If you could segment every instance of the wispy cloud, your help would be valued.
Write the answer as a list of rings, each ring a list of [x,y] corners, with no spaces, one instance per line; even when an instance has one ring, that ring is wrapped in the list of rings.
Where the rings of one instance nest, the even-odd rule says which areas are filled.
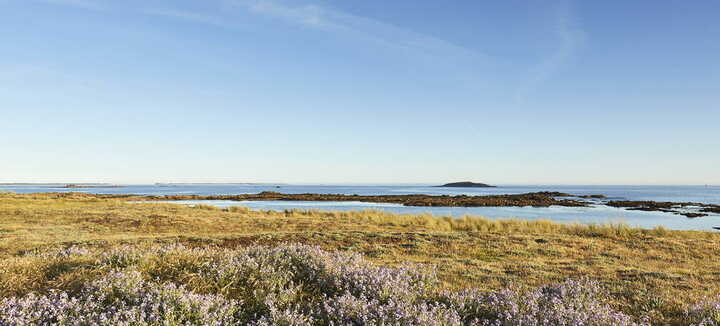
[[[312,29],[344,35],[348,40],[370,44],[374,44],[403,53],[410,57],[435,65],[441,62],[472,62],[475,68],[482,67],[482,63],[489,63],[497,60],[482,53],[458,45],[440,38],[431,36],[392,24],[366,17],[351,14],[336,9],[307,2],[302,3],[279,0],[213,0],[203,3],[211,9],[200,12],[184,9],[174,4],[164,8],[159,6],[162,2],[154,2],[151,8],[148,3],[138,2],[129,8],[125,5],[125,9],[144,14],[172,18],[202,24],[226,27],[248,27],[238,17],[248,13],[278,19],[291,24],[297,24]],[[92,9],[103,9],[110,5],[121,8],[119,4],[100,0],[36,0],[48,3]]]
[[[89,0],[39,0],[42,2],[58,5],[78,7],[86,9],[99,10],[105,9],[105,6],[101,3],[97,1]]]
[[[347,34],[357,39],[373,42],[389,47],[409,52],[414,55],[428,56],[435,57],[440,56],[447,60],[464,58],[469,59],[490,59],[485,55],[439,38],[430,36],[377,20],[348,13],[331,8],[312,4],[290,4],[276,0],[223,0],[226,4],[239,8],[243,8],[253,13],[280,19],[310,28]]]
[[[539,63],[530,70],[528,79],[517,93],[516,98],[519,101],[523,101],[527,95],[553,76],[562,68],[575,58],[578,52],[584,43],[586,38],[585,33],[579,24],[578,19],[571,2],[567,1],[555,7],[553,12],[554,18],[554,24],[553,29],[557,44],[554,51],[547,56]]]
[[[270,15],[282,18],[308,26],[324,28],[337,28],[342,26],[333,23],[330,15],[334,13],[327,9],[316,5],[308,4],[296,6],[290,6],[267,0],[255,0],[251,1],[245,0],[234,0],[229,3],[239,6],[244,7],[255,13]]]
[[[224,19],[216,15],[194,12],[171,9],[150,9],[148,10],[143,10],[144,14],[156,16],[161,16],[191,22],[225,27],[238,27],[239,25],[227,19]]]

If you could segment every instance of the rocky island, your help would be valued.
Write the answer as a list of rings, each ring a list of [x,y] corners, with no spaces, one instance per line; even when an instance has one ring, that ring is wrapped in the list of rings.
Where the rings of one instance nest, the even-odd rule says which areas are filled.
[[[435,186],[438,187],[473,187],[477,188],[481,187],[483,188],[492,187],[496,187],[494,186],[482,183],[478,183],[466,181],[463,182],[459,182],[449,183],[439,186]]]

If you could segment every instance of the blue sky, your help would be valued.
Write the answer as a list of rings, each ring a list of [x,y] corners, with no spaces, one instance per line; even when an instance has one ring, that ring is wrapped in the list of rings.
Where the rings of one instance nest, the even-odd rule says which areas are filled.
[[[171,182],[430,183],[465,180],[502,184],[720,184],[720,19],[720,1],[449,1],[211,0],[150,1],[68,0],[0,0],[0,182]]]

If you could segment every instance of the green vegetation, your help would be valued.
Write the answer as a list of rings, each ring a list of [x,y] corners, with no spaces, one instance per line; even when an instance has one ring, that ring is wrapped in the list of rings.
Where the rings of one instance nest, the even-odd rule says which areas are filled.
[[[438,277],[437,289],[454,291],[470,288],[497,290],[513,284],[534,287],[585,277],[598,281],[610,294],[612,305],[618,310],[638,318],[646,316],[655,324],[681,324],[686,310],[696,303],[720,293],[720,234],[708,232],[634,229],[623,225],[566,225],[543,221],[505,220],[496,221],[475,217],[456,219],[425,215],[411,216],[396,215],[375,211],[347,212],[291,211],[279,212],[253,211],[240,207],[221,209],[205,205],[187,207],[182,205],[130,203],[125,199],[83,194],[35,194],[25,195],[6,193],[0,196],[0,297],[21,296],[31,293],[45,294],[50,289],[76,290],[88,282],[103,276],[107,271],[96,266],[90,258],[44,259],[24,253],[79,246],[98,252],[110,252],[121,246],[151,247],[159,245],[181,243],[189,248],[216,249],[236,249],[258,244],[274,246],[285,243],[316,245],[328,251],[356,251],[376,265],[398,267],[408,262],[436,269]],[[178,255],[173,261],[149,260],[142,265],[147,271],[162,271],[163,277],[183,282],[183,264],[194,264]]]

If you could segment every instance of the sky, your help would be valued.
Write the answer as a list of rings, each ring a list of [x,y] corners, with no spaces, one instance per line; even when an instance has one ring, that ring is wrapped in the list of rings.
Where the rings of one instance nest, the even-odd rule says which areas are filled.
[[[373,183],[435,183],[466,180],[498,184],[720,184],[720,2],[712,0],[684,1],[589,1],[362,0],[0,0],[0,182],[100,182],[123,183],[182,182],[275,182],[308,184]]]

